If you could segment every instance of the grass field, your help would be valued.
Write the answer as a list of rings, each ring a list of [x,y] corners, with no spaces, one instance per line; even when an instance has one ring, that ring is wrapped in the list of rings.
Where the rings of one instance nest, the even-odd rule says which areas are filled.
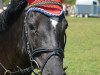
[[[68,36],[67,40],[67,44],[65,48],[65,53],[64,66],[68,66],[68,69],[66,71],[68,75],[100,75],[100,18],[75,18],[67,17],[67,18],[69,25],[68,29],[66,31],[67,36]]]

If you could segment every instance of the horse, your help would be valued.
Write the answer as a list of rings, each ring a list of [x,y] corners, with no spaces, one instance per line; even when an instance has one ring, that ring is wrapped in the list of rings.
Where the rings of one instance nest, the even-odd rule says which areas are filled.
[[[65,31],[68,25],[68,24],[65,18],[64,14],[63,14],[59,16],[48,16],[42,13],[35,11],[25,11],[26,5],[27,7],[27,2],[26,2],[17,9],[15,10],[18,12],[14,12],[12,17],[9,17],[8,22],[8,24],[6,30],[2,32],[0,32],[0,75],[31,75],[32,71],[34,74],[35,75],[39,75],[39,73],[42,75],[64,75],[63,62],[64,54],[64,50],[66,38],[65,35]],[[39,72],[36,72],[35,69],[39,70]],[[13,14],[8,14],[11,15]],[[28,9],[30,9],[29,7]]]

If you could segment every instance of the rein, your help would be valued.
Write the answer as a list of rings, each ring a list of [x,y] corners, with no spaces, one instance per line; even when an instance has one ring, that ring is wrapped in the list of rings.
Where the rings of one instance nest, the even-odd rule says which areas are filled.
[[[11,72],[13,71],[6,69],[4,65],[0,63],[0,66],[5,70],[4,75],[22,75],[31,74],[29,73],[33,71],[33,68],[31,67],[25,68],[27,69],[22,69],[18,66],[17,65],[18,71]]]

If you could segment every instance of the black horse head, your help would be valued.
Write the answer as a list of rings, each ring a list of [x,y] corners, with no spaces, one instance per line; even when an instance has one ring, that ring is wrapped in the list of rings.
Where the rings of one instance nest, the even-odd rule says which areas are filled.
[[[16,9],[16,11],[8,13],[7,16],[6,22],[2,25],[7,25],[3,27],[8,29],[4,33],[0,33],[0,43],[1,41],[0,48],[0,75],[4,75],[5,72],[6,74],[8,70],[11,71],[10,74],[14,73],[17,75],[30,75],[32,70],[34,74],[35,73],[33,67],[35,68],[37,66],[39,70],[41,70],[42,75],[64,75],[63,64],[64,51],[65,41],[64,37],[65,35],[65,30],[67,27],[67,22],[63,14],[59,16],[50,16],[52,17],[45,15],[45,14],[34,11],[32,11],[28,12],[25,16],[24,8],[25,9],[27,3],[25,1],[25,4],[23,4]],[[30,72],[27,70],[32,69]],[[19,66],[20,68],[16,67]],[[2,15],[2,16],[6,17],[3,15]],[[37,64],[36,65],[36,66],[33,65]],[[25,21],[24,19],[25,17]],[[30,63],[31,61],[31,64]],[[30,67],[31,66],[31,69]],[[26,73],[27,72],[29,73]],[[16,74],[17,73],[19,74]]]
[[[64,75],[63,64],[63,60],[64,50],[63,50],[65,45],[65,41],[64,38],[65,34],[65,30],[67,27],[67,22],[63,14],[60,16],[51,16],[53,17],[47,16],[38,12],[35,12],[31,11],[27,13],[25,21],[25,28],[27,43],[27,47],[29,47],[25,49],[30,50],[29,52],[30,52],[29,54],[31,59],[31,61],[35,61],[42,73],[42,75]],[[31,53],[31,56],[30,54]]]

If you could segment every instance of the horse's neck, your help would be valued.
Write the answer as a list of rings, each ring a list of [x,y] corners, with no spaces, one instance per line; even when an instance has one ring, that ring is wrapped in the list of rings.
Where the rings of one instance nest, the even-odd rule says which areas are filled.
[[[6,46],[10,47],[15,45],[16,47],[19,41],[20,37],[20,34],[21,36],[23,25],[22,27],[23,23],[23,19],[24,21],[23,16],[22,14],[19,18],[20,19],[16,19],[18,20],[12,25],[11,26],[8,31],[7,31],[4,33],[0,34],[0,41],[1,43],[0,48],[4,47],[2,46],[8,47]]]
[[[19,46],[21,45],[20,42],[20,41],[22,38],[23,27],[24,23],[23,25],[24,21],[24,17],[22,14],[19,19],[15,22],[7,32],[0,34],[0,63],[4,64],[7,68],[7,66],[5,65],[9,64],[14,64],[16,65],[12,66],[9,65],[8,68],[10,67],[14,68],[13,67],[15,68],[18,64],[18,67],[21,63],[22,66],[19,67],[21,67],[24,68],[22,67],[27,67],[28,65],[29,64],[24,65],[24,64],[28,62],[28,58],[25,57],[26,54],[23,53],[23,55],[21,49]]]
[[[20,50],[19,45],[20,47],[19,42],[21,38],[23,27],[24,17],[21,13],[21,16],[15,21],[16,22],[12,24],[10,28],[9,26],[9,29],[4,33],[0,34],[0,43],[1,41],[0,46],[0,52],[2,51],[3,54],[8,53],[6,54],[14,53],[12,54],[17,53],[19,53],[17,52],[21,53],[21,48]],[[2,53],[0,53],[0,54],[1,54]]]

